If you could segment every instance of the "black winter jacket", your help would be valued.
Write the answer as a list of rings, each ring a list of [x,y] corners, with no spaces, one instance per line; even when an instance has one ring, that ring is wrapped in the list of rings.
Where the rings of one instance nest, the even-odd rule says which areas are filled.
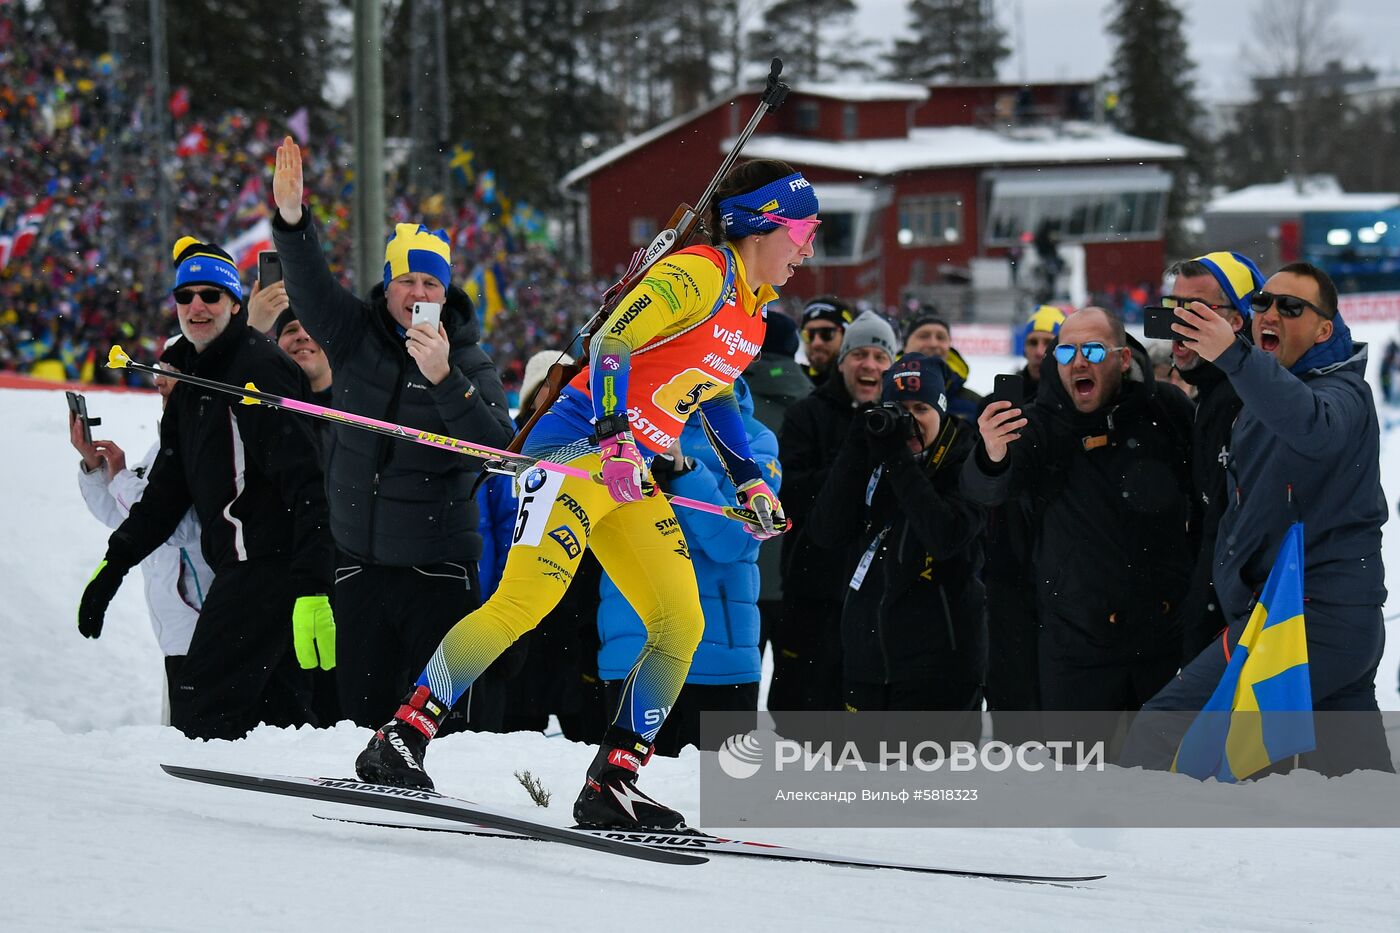
[[[991,463],[982,444],[963,466],[962,488],[974,500],[993,507],[1025,491],[1033,497],[1037,519],[1033,556],[1044,643],[1086,659],[1127,659],[1181,639],[1179,614],[1196,551],[1186,527],[1190,502],[1190,403],[1176,387],[1156,384],[1142,347],[1129,337],[1134,357],[1133,373],[1125,376],[1118,400],[1095,414],[1079,414],[1058,378],[1042,378],[1036,404],[1025,412],[1029,422],[1000,464]]]
[[[795,524],[793,532],[783,536],[782,565],[782,583],[784,595],[842,603],[851,568],[846,552],[830,550],[808,532],[806,524],[848,429],[856,416],[856,408],[845,386],[844,379],[837,372],[810,395],[794,404],[788,409],[779,438],[779,458],[783,471],[782,501],[785,513]]]
[[[1227,476],[1226,472],[1234,423],[1242,408],[1242,402],[1223,372],[1203,359],[1195,368],[1182,372],[1182,377],[1197,389],[1195,420],[1192,426],[1192,464],[1193,514],[1201,543],[1193,569],[1189,591],[1183,603],[1183,661],[1189,661],[1216,638],[1227,624],[1212,582],[1214,549],[1219,523],[1227,504]]]
[[[751,362],[744,374],[754,405],[754,418],[771,430],[780,439],[787,409],[814,391],[812,383],[803,372],[801,365],[790,357],[775,355],[771,357],[760,357]],[[782,598],[781,575],[781,556],[783,541],[779,539],[764,542],[760,549],[758,563],[760,574],[760,601],[776,601]],[[784,507],[787,511],[787,497],[783,495]]]
[[[316,440],[307,417],[258,405],[243,405],[238,397],[179,381],[171,395],[160,427],[161,451],[151,468],[145,493],[110,539],[108,554],[133,565],[166,541],[192,505],[202,524],[201,551],[215,574],[244,561],[278,558],[285,563],[299,596],[331,593],[335,549],[328,528],[326,499]],[[179,341],[165,358],[182,372],[239,386],[251,382],[264,392],[307,400],[311,389],[301,369],[269,338],[248,327],[246,312],[233,315],[226,329],[200,354],[188,340]]]
[[[896,683],[920,679],[948,669],[951,660],[975,684],[983,681],[986,665],[985,591],[979,578],[985,510],[965,497],[958,486],[962,465],[976,449],[975,430],[954,420],[955,429],[946,452],[935,465],[904,450],[883,464],[877,463],[861,423],[852,424],[808,521],[812,537],[845,555],[847,564],[858,568],[867,552],[872,556],[856,588],[851,573],[840,581],[845,588],[842,635],[846,680],[867,683]]]
[[[328,268],[308,209],[296,228],[275,215],[272,228],[290,300],[306,330],[324,349],[332,367],[334,407],[365,416],[496,447],[507,446],[514,433],[499,375],[487,354],[478,346],[479,328],[471,302],[461,290],[450,286],[441,316],[450,343],[448,376],[435,387],[421,374],[387,308],[383,286],[378,284],[363,301],[335,281]],[[480,469],[475,459],[337,424],[328,470],[331,525],[338,547],[360,562],[409,567],[445,560],[477,560],[482,550],[473,486]]]

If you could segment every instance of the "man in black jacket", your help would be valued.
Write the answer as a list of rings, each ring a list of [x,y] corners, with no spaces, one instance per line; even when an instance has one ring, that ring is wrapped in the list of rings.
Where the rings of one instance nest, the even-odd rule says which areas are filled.
[[[810,533],[818,541],[845,554],[855,571],[845,582],[845,604],[841,615],[845,704],[851,710],[938,710],[970,713],[956,738],[972,741],[978,739],[986,662],[985,592],[979,578],[985,510],[965,498],[958,485],[962,464],[976,447],[975,435],[961,420],[948,416],[947,365],[937,358],[911,352],[884,374],[881,410],[868,411],[852,423],[809,518]]]
[[[1037,502],[1033,553],[1041,627],[1039,653],[1042,704],[1045,710],[1136,710],[1175,674],[1180,658],[1179,610],[1195,553],[1188,538],[1190,404],[1177,388],[1156,384],[1141,347],[1127,337],[1120,318],[1103,308],[1085,308],[1064,322],[1054,354],[1059,378],[1042,378],[1037,404],[1024,412],[1001,400],[988,405],[978,422],[983,444],[965,464],[961,481],[969,497],[993,507],[1024,491]]]
[[[332,529],[341,554],[335,580],[341,639],[338,676],[343,714],[360,725],[373,728],[389,718],[450,627],[478,605],[476,562],[482,549],[473,484],[480,470],[476,460],[338,425],[328,475]],[[444,234],[400,223],[386,248],[384,281],[362,301],[338,283],[329,272],[311,215],[303,207],[300,151],[289,137],[278,151],[273,193],[279,209],[273,219],[273,234],[290,300],[304,326],[329,357],[333,371],[335,407],[358,414],[502,448],[513,435],[503,388],[492,361],[478,345],[478,323],[469,298],[451,285],[450,251]],[[411,323],[415,303],[440,304],[441,324]]]
[[[171,722],[189,737],[237,739],[261,722],[281,726],[313,723],[307,668],[335,666],[335,627],[328,600],[334,556],[316,444],[306,420],[188,383],[176,385],[161,423],[161,452],[152,467],[145,493],[110,539],[107,554],[85,590],[79,610],[79,631],[92,638],[100,634],[105,610],[126,572],[168,538],[191,505],[202,524],[201,551],[216,573],[172,693]],[[251,381],[266,392],[305,399],[310,389],[303,372],[266,337],[248,327],[237,270],[224,250],[186,236],[176,244],[176,308],[184,340],[172,344],[161,358],[181,372],[239,386]]]
[[[1036,577],[1032,556],[1035,521],[1033,498],[1022,494],[989,511],[984,542],[985,557],[983,576],[987,592],[988,654],[986,696],[996,739],[1015,744],[1033,735],[1035,717],[1023,715],[1040,709],[1038,662],[1039,619],[1036,607]],[[1042,305],[1031,314],[1021,331],[1025,364],[1019,371],[1026,407],[1035,404],[1044,362],[1067,316],[1054,305]]]
[[[1210,576],[1218,527],[1226,506],[1227,489],[1226,468],[1230,456],[1231,432],[1243,403],[1222,370],[1198,355],[1189,342],[1177,340],[1172,343],[1173,364],[1187,383],[1197,388],[1196,409],[1192,430],[1193,519],[1198,527],[1201,543],[1192,575],[1191,587],[1183,604],[1183,664],[1192,660],[1227,626]],[[1229,322],[1233,331],[1247,339],[1251,297],[1263,283],[1263,276],[1253,262],[1238,253],[1216,252],[1174,264],[1167,274],[1174,278],[1170,294],[1162,297],[1163,304],[1174,307],[1201,301],[1216,315]]]
[[[880,316],[866,311],[846,329],[834,377],[788,409],[779,441],[779,460],[783,468],[785,510],[793,521],[794,533],[786,536],[782,553],[783,612],[772,636],[774,655],[774,672],[767,704],[770,710],[841,710],[844,706],[841,669],[840,618],[849,571],[845,554],[831,551],[805,530],[806,521],[859,406],[874,403],[879,398],[883,373],[891,366],[898,349],[894,329]]]

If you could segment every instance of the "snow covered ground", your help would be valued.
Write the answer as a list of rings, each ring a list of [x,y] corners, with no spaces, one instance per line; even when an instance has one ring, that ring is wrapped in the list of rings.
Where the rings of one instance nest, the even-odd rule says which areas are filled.
[[[366,734],[346,724],[330,730],[259,730],[242,742],[190,742],[159,723],[163,673],[135,573],[116,597],[100,641],[85,641],[76,633],[75,610],[81,589],[103,551],[107,533],[86,512],[75,484],[76,455],[67,444],[65,402],[60,391],[0,390],[5,456],[0,458],[0,633],[0,744],[11,756],[0,794],[0,930],[366,930],[447,923],[462,929],[635,929],[654,923],[676,928],[863,929],[879,926],[1046,930],[1089,929],[1393,929],[1400,892],[1400,833],[1394,830],[753,830],[744,836],[808,848],[961,867],[1037,873],[1108,873],[1108,879],[1078,890],[817,866],[715,859],[697,868],[654,865],[561,846],[376,829],[313,820],[311,813],[350,812],[347,808],[175,781],[159,771],[158,762],[279,773],[347,775]],[[526,815],[564,821],[591,752],[558,738],[520,734],[451,736],[434,743],[428,763],[442,790]],[[116,439],[136,460],[155,438],[156,397],[92,392],[88,400],[102,436]],[[696,756],[649,764],[645,776],[647,790],[693,814],[699,808]],[[1377,681],[1382,708],[1397,709],[1398,622],[1391,622],[1390,648]],[[1400,431],[1383,438],[1384,480],[1390,502],[1400,493]],[[555,795],[549,811],[534,808],[512,775],[530,768]],[[973,358],[973,387],[985,390],[1010,361]],[[1373,362],[1394,324],[1356,328],[1373,346]],[[1386,534],[1386,566],[1400,568],[1399,535]]]

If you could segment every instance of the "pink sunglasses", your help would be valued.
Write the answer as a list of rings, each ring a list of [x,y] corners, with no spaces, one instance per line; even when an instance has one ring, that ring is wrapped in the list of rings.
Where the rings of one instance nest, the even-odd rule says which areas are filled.
[[[770,212],[761,212],[764,218],[785,227],[792,242],[799,247],[804,247],[810,244],[814,239],[818,228],[823,222],[819,219],[814,218],[806,219],[792,219]]]

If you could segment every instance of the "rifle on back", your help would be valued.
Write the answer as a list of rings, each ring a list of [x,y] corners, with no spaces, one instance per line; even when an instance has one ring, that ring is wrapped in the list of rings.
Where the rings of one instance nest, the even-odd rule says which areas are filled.
[[[716,190],[737,159],[743,147],[756,129],[762,117],[782,104],[790,89],[779,80],[783,61],[774,57],[759,106],[737,138],[713,177],[694,206],[682,203],[675,209],[666,226],[647,247],[636,251],[623,275],[604,295],[598,311],[581,327],[582,351],[577,361],[567,364],[556,362],[551,365],[544,382],[548,395],[513,439],[507,449],[517,453],[537,421],[551,406],[563,390],[588,365],[590,335],[605,328],[610,317],[622,300],[645,276],[648,270],[664,257],[689,245],[698,234],[707,233],[704,222]]]

